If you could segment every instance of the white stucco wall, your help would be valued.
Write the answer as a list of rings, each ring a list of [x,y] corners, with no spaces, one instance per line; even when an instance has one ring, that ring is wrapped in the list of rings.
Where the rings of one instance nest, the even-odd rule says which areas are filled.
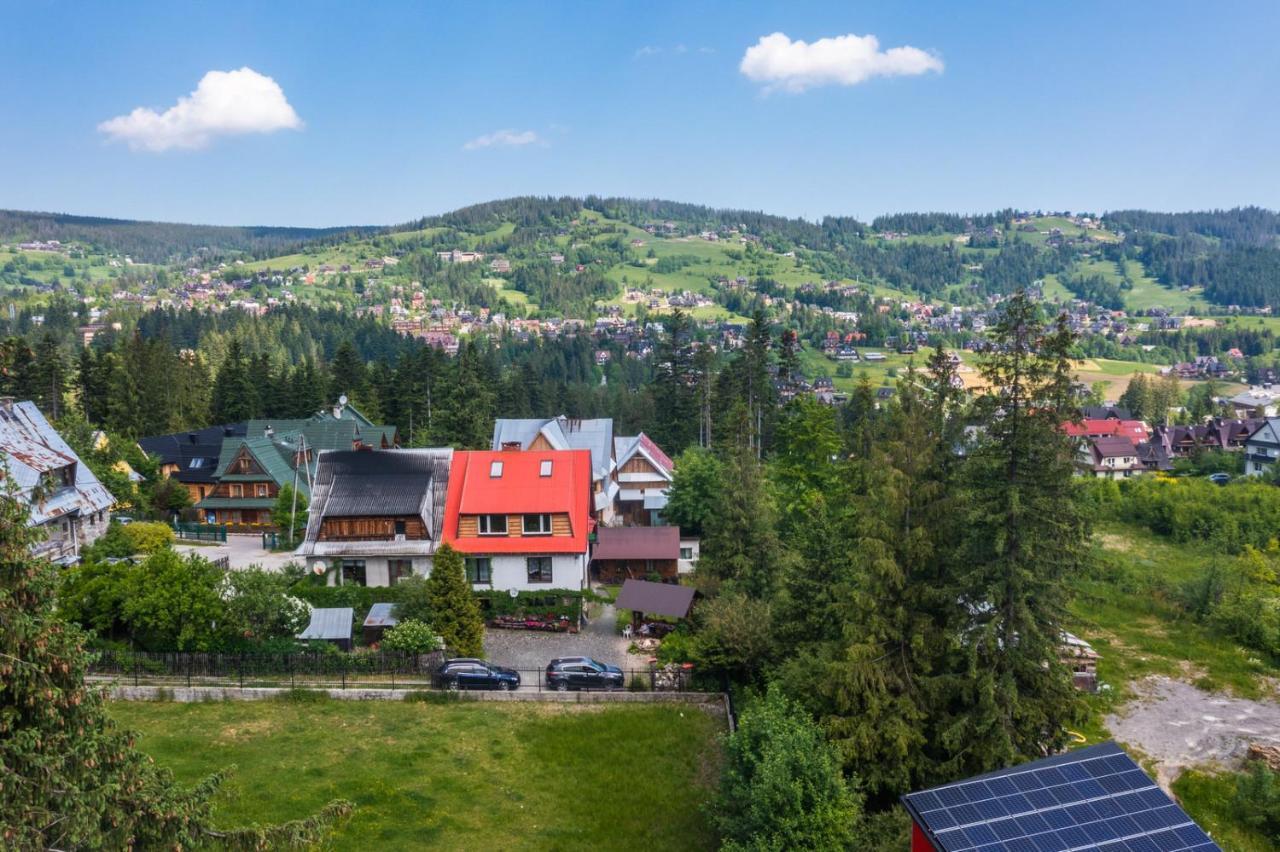
[[[552,583],[529,583],[526,555],[492,555],[491,584],[472,584],[475,590],[508,590],[531,591],[553,589],[581,589],[585,587],[586,567],[586,554],[552,555]],[[364,559],[367,585],[371,587],[384,587],[389,585],[389,559],[406,557],[388,557],[359,554],[349,558]],[[429,576],[432,564],[431,557],[412,557],[414,575]],[[328,585],[338,585],[341,557],[324,557],[329,566]]]
[[[492,563],[491,584],[472,584],[475,590],[493,589],[505,591],[512,589],[520,591],[533,591],[553,589],[581,589],[585,587],[586,559],[584,554],[552,555],[552,583],[529,583],[528,578],[527,557],[523,555],[496,555],[491,557]]]

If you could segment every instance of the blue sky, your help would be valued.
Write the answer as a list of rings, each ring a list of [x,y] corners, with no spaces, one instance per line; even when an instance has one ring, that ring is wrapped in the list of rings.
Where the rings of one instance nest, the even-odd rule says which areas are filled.
[[[1280,4],[1118,3],[543,3],[62,3],[0,2],[0,101],[0,207],[206,223],[318,225],[391,223],[517,193],[656,197],[810,217],[916,210],[978,211],[1008,206],[1095,211],[1133,206],[1184,209],[1253,204],[1280,208]],[[238,99],[214,105],[213,130],[191,130],[185,113],[157,140],[153,115],[100,127],[141,107],[161,114],[195,91],[208,72],[243,69],[269,89],[262,115],[240,115]],[[850,57],[851,42],[818,42],[847,35],[876,36],[881,54]],[[762,44],[747,74],[743,56]]]

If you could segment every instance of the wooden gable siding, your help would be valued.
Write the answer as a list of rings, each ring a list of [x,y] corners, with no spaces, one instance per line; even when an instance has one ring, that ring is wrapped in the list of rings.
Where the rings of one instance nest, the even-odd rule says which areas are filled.
[[[220,482],[213,487],[212,496],[217,497],[239,499],[244,498],[265,499],[278,497],[279,488],[273,481],[248,481],[246,482]],[[267,491],[263,496],[258,493],[259,486],[265,486]]]
[[[235,458],[227,467],[225,473],[239,475],[266,475],[265,471],[248,450],[242,447]]]
[[[638,473],[651,474],[657,478],[661,478],[662,474],[642,455],[637,454],[627,461],[623,466],[620,472],[625,473]]]
[[[459,518],[458,538],[465,538],[479,537],[478,515],[464,515]],[[572,530],[568,513],[553,513],[552,518],[552,536],[560,536],[567,537],[572,535]],[[523,514],[508,514],[507,519],[507,537],[523,537]]]
[[[555,449],[548,440],[545,435],[539,433],[526,449],[532,451],[549,451]]]
[[[393,540],[395,536],[395,525],[397,521],[403,521],[405,525],[404,535],[407,540],[424,540],[428,538],[427,531],[420,517],[416,516],[395,517],[324,518],[317,539],[324,541],[359,540]]]

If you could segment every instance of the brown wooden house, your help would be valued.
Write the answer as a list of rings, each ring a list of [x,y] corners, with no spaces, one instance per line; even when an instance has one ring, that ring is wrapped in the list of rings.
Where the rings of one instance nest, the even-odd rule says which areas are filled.
[[[652,527],[598,527],[591,565],[593,578],[604,583],[619,583],[629,579],[641,580],[652,579],[674,580],[678,575],[678,564],[680,553],[680,530],[673,526]]]

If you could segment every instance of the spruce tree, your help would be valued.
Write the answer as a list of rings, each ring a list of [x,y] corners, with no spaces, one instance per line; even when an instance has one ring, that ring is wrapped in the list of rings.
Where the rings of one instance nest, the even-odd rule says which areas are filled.
[[[445,646],[451,653],[465,657],[477,657],[483,654],[484,625],[477,601],[466,579],[464,563],[461,554],[445,543],[433,556],[431,572],[427,580],[427,594],[430,606],[432,624],[443,638]]]
[[[49,419],[55,420],[61,417],[63,412],[63,399],[69,384],[70,371],[56,336],[52,331],[46,331],[40,340],[35,353],[36,357],[34,383],[37,404]]]
[[[257,416],[259,411],[258,386],[251,374],[240,340],[233,339],[229,345],[226,357],[218,371],[213,389],[212,414],[215,421],[221,423],[233,423],[248,420]]]
[[[723,584],[728,584],[752,597],[767,598],[772,591],[785,553],[777,534],[777,513],[765,483],[763,467],[755,456],[755,448],[741,443],[724,461],[717,510],[706,519],[696,577],[707,591],[715,591]]]
[[[1079,719],[1080,703],[1069,672],[1059,659],[1063,618],[1070,591],[1069,580],[1084,565],[1088,523],[1073,481],[1074,447],[1059,425],[1072,416],[1071,333],[1063,317],[1047,334],[1036,305],[1021,290],[1007,300],[994,331],[996,348],[979,366],[987,390],[975,403],[986,431],[965,467],[963,533],[948,595],[953,596],[959,613],[959,669],[953,685],[950,714],[938,737],[949,753],[948,771],[955,775],[973,774],[1053,751],[1066,743],[1066,726]]]
[[[822,677],[790,685],[808,695],[847,767],[863,779],[869,793],[881,801],[938,778],[937,753],[931,746],[932,723],[941,700],[948,652],[952,647],[955,603],[945,590],[955,503],[947,464],[952,448],[947,439],[947,419],[935,410],[946,403],[937,393],[927,397],[911,370],[899,385],[897,401],[887,412],[886,438],[876,444],[869,458],[858,462],[863,489],[850,500],[854,522],[846,547],[854,565],[846,582],[836,584],[828,618],[841,629]],[[789,679],[801,682],[814,667],[801,664]]]

